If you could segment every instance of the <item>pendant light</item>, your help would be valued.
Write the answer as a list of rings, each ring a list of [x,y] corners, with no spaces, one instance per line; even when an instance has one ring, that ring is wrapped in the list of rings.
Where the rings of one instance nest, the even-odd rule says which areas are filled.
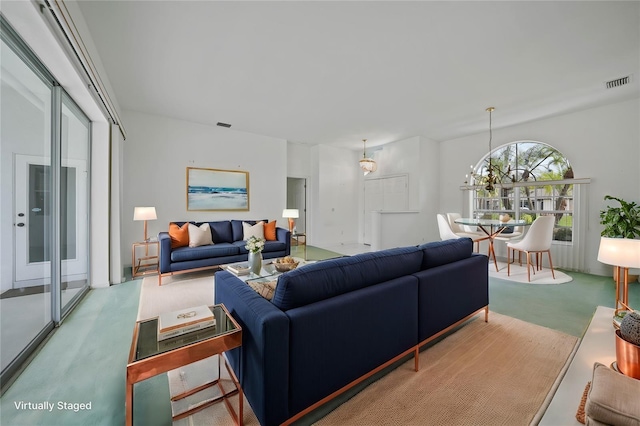
[[[490,192],[494,190],[494,185],[496,182],[496,177],[494,174],[492,162],[492,112],[496,109],[493,107],[489,107],[485,110],[489,113],[489,160],[487,180],[487,184],[485,189]]]
[[[359,162],[360,166],[363,171],[365,176],[372,172],[375,172],[377,169],[377,163],[371,158],[366,157],[366,139],[363,139],[363,157]]]

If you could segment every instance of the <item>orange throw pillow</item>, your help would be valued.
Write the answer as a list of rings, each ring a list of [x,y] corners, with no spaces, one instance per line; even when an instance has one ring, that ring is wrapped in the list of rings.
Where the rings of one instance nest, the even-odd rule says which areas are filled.
[[[265,240],[270,241],[275,241],[277,240],[276,231],[276,221],[271,221],[273,222],[265,223],[264,226],[264,232]]]
[[[171,240],[171,248],[175,248],[187,246],[189,245],[189,226],[188,228],[189,223],[187,222],[181,227],[174,223],[170,223],[169,229],[169,233]]]

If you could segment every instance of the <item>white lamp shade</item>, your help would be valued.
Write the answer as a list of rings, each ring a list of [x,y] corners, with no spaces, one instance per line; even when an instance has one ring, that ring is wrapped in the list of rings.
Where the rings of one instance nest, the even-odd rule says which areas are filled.
[[[135,207],[134,210],[134,218],[133,216],[134,221],[151,220],[156,220],[157,218],[155,207]]]
[[[606,264],[627,268],[640,268],[640,240],[638,239],[617,238],[601,237],[597,260]]]
[[[297,209],[284,209],[282,215],[283,218],[299,218],[299,210]]]

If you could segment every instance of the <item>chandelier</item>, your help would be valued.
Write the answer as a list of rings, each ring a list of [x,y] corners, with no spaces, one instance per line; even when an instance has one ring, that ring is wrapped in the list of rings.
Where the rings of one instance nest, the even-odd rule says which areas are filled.
[[[489,107],[485,109],[489,114],[489,151],[488,166],[486,167],[487,175],[485,176],[475,172],[473,165],[470,166],[471,170],[471,175],[472,185],[474,181],[482,185],[485,185],[484,189],[490,192],[494,191],[496,183],[502,182],[503,178],[508,177],[511,172],[511,166],[508,164],[508,170],[505,172],[501,170],[497,166],[493,164],[492,133],[492,112],[496,109],[493,107]],[[515,181],[515,175],[512,180]],[[517,150],[516,152],[516,160],[517,158]],[[468,179],[469,175],[466,176]]]
[[[489,113],[489,164],[487,169],[488,173],[486,180],[487,184],[485,188],[488,191],[494,191],[494,185],[496,182],[496,176],[495,176],[492,164],[492,112],[496,109],[493,107],[489,107],[485,110]]]
[[[363,139],[363,157],[359,162],[360,166],[363,171],[365,176],[372,172],[375,172],[377,169],[377,165],[375,161],[371,158],[366,157],[366,139]]]

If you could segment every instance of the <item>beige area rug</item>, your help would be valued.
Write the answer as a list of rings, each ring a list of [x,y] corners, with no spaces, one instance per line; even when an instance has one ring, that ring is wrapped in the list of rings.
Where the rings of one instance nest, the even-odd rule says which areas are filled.
[[[489,323],[484,323],[478,315],[473,321],[434,346],[421,353],[420,372],[413,372],[413,359],[370,386],[321,420],[317,425],[366,425],[387,423],[413,425],[528,425],[536,416],[566,363],[577,341],[576,337],[491,312]]]
[[[507,263],[498,261],[498,272],[495,271],[495,266],[491,260],[489,263],[489,273],[490,277],[514,282],[530,284],[561,284],[571,282],[573,278],[561,271],[554,269],[555,278],[551,275],[551,270],[546,266],[540,271],[536,270],[535,273],[531,269],[531,280],[529,283],[527,276],[527,271],[526,262],[521,266],[517,262],[511,264],[511,271],[509,277],[507,274]]]
[[[367,387],[320,420],[317,424],[323,426],[404,424],[402,425],[530,425],[546,405],[547,397],[555,386],[577,341],[576,337],[495,313],[490,313],[489,323],[483,322],[481,314],[442,341],[421,352],[419,372],[413,370],[413,358]],[[212,276],[169,283],[160,287],[143,281],[140,315],[154,316],[162,309],[178,309],[200,303],[211,303],[213,292],[213,280]],[[176,395],[217,377],[217,357],[213,357],[168,373],[171,394]],[[207,408],[187,418],[174,422],[174,426],[220,426],[232,423],[224,404],[219,403]],[[218,392],[216,388],[209,388],[184,400],[172,403],[172,410],[178,412],[215,397]],[[258,422],[245,397],[244,402],[244,424],[257,426]],[[238,398],[233,396],[231,402],[237,411]],[[229,380],[223,380],[226,389],[230,384]],[[222,378],[228,377],[223,368]]]
[[[162,286],[158,286],[158,277],[145,277],[142,282],[141,286],[140,299],[137,319],[141,320],[156,317],[162,312],[168,312],[192,307],[202,305],[213,305],[214,301],[214,279],[212,271],[205,273],[198,273],[178,275],[173,277],[163,278]]]

